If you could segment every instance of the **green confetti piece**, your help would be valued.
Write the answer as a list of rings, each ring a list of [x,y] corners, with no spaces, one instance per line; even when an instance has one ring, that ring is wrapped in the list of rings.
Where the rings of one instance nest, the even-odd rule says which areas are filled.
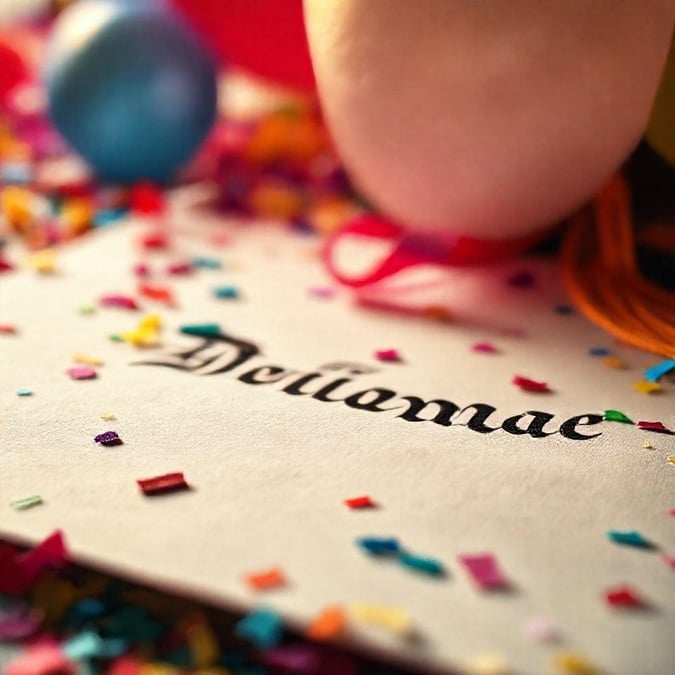
[[[441,576],[445,575],[445,568],[441,562],[433,558],[407,553],[402,553],[398,559],[400,564],[413,570],[427,574],[431,576]]]
[[[42,503],[42,498],[38,495],[32,495],[32,496],[21,498],[10,502],[10,506],[16,510],[25,510],[34,506],[38,505]]]
[[[220,335],[220,328],[219,324],[213,323],[209,323],[207,324],[188,324],[180,326],[180,332],[187,335],[200,336],[215,336]]]
[[[618,422],[628,424],[634,424],[634,422],[627,416],[623,413],[617,410],[608,409],[604,411],[604,420],[609,421]]]
[[[118,334],[111,334],[110,336],[109,334],[109,339],[113,342],[124,342],[124,338],[120,335]]]
[[[21,397],[33,396],[33,391],[29,388],[25,387],[23,387],[16,390],[16,394]]]
[[[649,549],[654,548],[653,544],[637,531],[621,531],[611,530],[606,533],[609,540],[615,543],[626,545],[638,548]]]
[[[94,306],[90,305],[84,305],[78,308],[78,310],[80,314],[85,315],[90,315],[95,313],[96,312],[96,308]]]

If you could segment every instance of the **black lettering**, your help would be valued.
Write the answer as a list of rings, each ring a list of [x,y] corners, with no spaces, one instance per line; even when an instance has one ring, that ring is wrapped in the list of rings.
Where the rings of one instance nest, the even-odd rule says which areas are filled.
[[[458,419],[461,418],[465,411],[471,409],[475,409],[474,413],[466,424],[467,427],[473,431],[481,433],[489,433],[499,428],[500,427],[490,427],[485,424],[485,422],[490,415],[497,410],[491,405],[475,403],[465,407],[460,411],[452,421],[454,424],[458,424]]]
[[[437,424],[444,426],[450,426],[452,423],[451,418],[459,411],[459,406],[449,401],[438,399],[427,401],[415,396],[403,396],[402,399],[409,402],[408,410],[397,416],[409,422],[415,422],[432,421]],[[420,417],[419,415],[428,405],[434,405],[438,406],[438,411],[434,417]]]
[[[586,440],[600,436],[602,432],[589,435],[584,435],[577,432],[576,427],[580,425],[593,425],[602,422],[604,418],[602,415],[594,414],[586,414],[573,417],[565,421],[560,427],[560,432],[562,436],[571,440]]]
[[[322,373],[312,372],[299,378],[282,389],[286,393],[290,395],[310,395],[312,392],[305,391],[301,388],[306,384],[324,376]]]
[[[280,367],[272,366],[262,366],[242,374],[238,379],[244,383],[256,385],[257,384],[268,384],[278,382],[294,372]]]
[[[555,431],[549,432],[544,431],[543,427],[555,417],[547,412],[535,411],[527,411],[527,412],[507,418],[502,425],[502,429],[510,434],[517,435],[529,434],[532,438],[542,438],[556,433]],[[517,423],[527,415],[532,418],[524,428]]]
[[[398,406],[384,408],[378,407],[383,403],[397,396],[396,392],[388,389],[378,388],[373,388],[352,394],[344,400],[345,404],[352,408],[376,412],[380,412],[397,408]]]

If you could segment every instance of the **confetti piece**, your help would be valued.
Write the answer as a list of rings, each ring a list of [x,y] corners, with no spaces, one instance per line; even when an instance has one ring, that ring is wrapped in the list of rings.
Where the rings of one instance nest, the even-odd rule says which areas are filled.
[[[675,516],[675,507],[673,508],[671,508],[668,513],[671,516]]]
[[[133,273],[138,277],[142,278],[146,278],[150,276],[151,272],[150,268],[147,264],[143,263],[139,263],[133,266]]]
[[[0,334],[14,335],[18,332],[16,327],[14,325],[8,324],[0,324]]]
[[[504,657],[498,653],[487,653],[474,656],[465,663],[463,671],[467,675],[510,675],[511,671],[508,667]]]
[[[100,297],[100,303],[103,307],[112,308],[119,308],[131,310],[138,310],[139,306],[132,297],[119,294],[108,294]]]
[[[14,270],[14,265],[4,258],[0,256],[0,273],[7,272]]]
[[[672,556],[667,554],[662,554],[662,559],[666,565],[670,568],[675,570],[675,555]]]
[[[644,375],[645,380],[649,382],[657,382],[660,378],[674,370],[675,370],[675,359],[667,359],[645,370]]]
[[[53,249],[43,249],[32,254],[26,258],[25,263],[26,265],[40,274],[51,274],[55,272],[57,260],[56,253]]]
[[[6,665],[4,675],[48,675],[52,674],[69,675],[75,672],[74,667],[68,660],[59,646],[51,643],[38,643],[27,648],[15,659]]]
[[[373,625],[384,628],[400,636],[404,636],[410,634],[412,630],[412,622],[409,613],[402,608],[364,603],[354,603],[348,606],[348,612],[351,619],[356,622]]]
[[[83,315],[90,315],[96,313],[96,309],[94,306],[90,305],[83,305],[78,308],[78,312]]]
[[[94,441],[99,444],[106,447],[110,447],[119,445],[124,444],[122,440],[119,436],[117,432],[113,431],[107,431],[94,437]]]
[[[637,425],[639,429],[649,431],[668,434],[673,434],[674,432],[667,428],[662,422],[658,421],[646,421],[642,420],[638,421]]]
[[[643,549],[650,549],[654,548],[652,543],[637,531],[623,531],[611,530],[606,533],[607,538],[612,542]]]
[[[214,297],[218,299],[239,299],[239,292],[237,288],[233,286],[222,286],[214,289],[213,292]]]
[[[600,671],[589,661],[584,657],[578,654],[571,652],[559,652],[554,658],[553,663],[556,671],[564,675],[600,675]]]
[[[136,328],[130,331],[127,331],[121,334],[121,338],[125,341],[137,347],[142,348],[157,347],[160,343],[160,333],[162,325],[160,315],[156,313],[148,315],[139,321]]]
[[[29,388],[23,387],[16,390],[16,394],[21,397],[28,397],[33,395],[33,391]]]
[[[533,380],[529,378],[517,375],[512,378],[512,383],[525,391],[544,393],[548,393],[551,391],[549,388],[547,383]]]
[[[191,274],[194,270],[191,263],[186,261],[180,261],[168,265],[166,269],[167,273],[174,276],[183,276]]]
[[[75,354],[72,358],[73,361],[80,364],[92,366],[102,366],[104,361],[99,358],[89,356],[81,354]]]
[[[623,413],[617,410],[609,409],[604,411],[604,420],[609,421],[618,422],[628,424],[635,424],[632,420]]]
[[[441,562],[433,558],[404,552],[398,558],[398,562],[402,565],[412,570],[436,577],[445,576],[446,570]]]
[[[399,353],[397,349],[383,349],[375,351],[375,356],[378,360],[386,362],[398,362],[402,360]]]
[[[215,634],[202,614],[198,614],[193,617],[191,617],[185,630],[188,646],[192,655],[193,664],[199,668],[206,668],[215,664],[218,658],[219,652],[219,647]]]
[[[320,612],[311,622],[306,632],[307,637],[314,640],[328,640],[339,636],[346,630],[346,616],[344,610],[340,607],[335,605],[327,607]]]
[[[138,293],[142,296],[155,301],[171,306],[175,305],[175,299],[172,291],[168,286],[154,285],[147,283],[141,283],[138,287]]]
[[[654,449],[654,445],[653,447],[648,441],[644,441],[642,447],[645,449]]]
[[[503,575],[494,556],[488,553],[483,554],[467,555],[461,555],[458,557],[461,564],[465,567],[479,587],[484,590],[503,590],[509,588],[509,582]]]
[[[633,388],[640,393],[651,394],[660,392],[662,389],[658,383],[645,381],[638,381],[633,384]]]
[[[74,380],[85,380],[96,379],[98,375],[97,374],[96,370],[95,370],[89,366],[76,366],[78,367],[73,367],[66,370],[67,375]]]
[[[625,585],[610,589],[605,592],[605,600],[609,606],[620,608],[640,608],[644,609],[647,605],[638,593],[628,585]]]
[[[180,332],[187,335],[203,337],[215,336],[220,335],[220,328],[219,324],[213,323],[207,324],[188,324],[180,326]]]
[[[294,644],[271,649],[265,651],[262,655],[262,660],[265,665],[273,670],[271,672],[290,673],[297,675],[314,675],[320,672],[319,667],[322,663],[321,653],[313,645],[299,644]]]
[[[315,286],[308,289],[308,293],[312,296],[321,299],[330,299],[334,297],[337,291],[332,287],[328,286]]]
[[[244,576],[244,580],[253,590],[260,591],[265,591],[280,588],[287,585],[287,581],[282,571],[278,567],[260,572],[250,573]]]
[[[507,284],[513,287],[524,289],[533,287],[536,285],[534,276],[531,272],[524,270],[511,275],[507,280]]]
[[[40,629],[41,617],[39,614],[21,609],[0,612],[0,641],[16,641],[31,637]]]
[[[399,541],[395,538],[367,537],[363,537],[356,540],[357,545],[367,552],[374,555],[397,555],[401,553],[401,549]]]
[[[63,652],[67,658],[73,661],[80,661],[100,657],[103,650],[104,641],[98,634],[91,631],[87,631],[77,635],[66,642],[63,646]]]
[[[627,369],[627,365],[625,361],[615,356],[606,356],[602,361],[603,365],[609,368],[621,370]]]
[[[606,348],[601,347],[590,348],[589,353],[590,355],[596,357],[601,357],[610,355],[610,350]]]
[[[524,632],[527,637],[535,641],[542,642],[548,642],[555,641],[558,636],[555,628],[547,617],[537,616],[529,619],[524,626]]]
[[[344,500],[345,505],[352,509],[356,509],[371,508],[375,507],[376,505],[369,496],[358,496],[360,497],[349,498]]]
[[[239,637],[247,640],[253,644],[259,649],[265,650],[273,648],[280,644],[283,636],[283,620],[280,615],[271,608],[262,607],[255,610],[246,616],[236,624],[234,633]]]
[[[675,456],[669,456],[666,461],[670,463],[671,464],[675,465]]]
[[[14,500],[10,502],[10,507],[16,510],[26,510],[34,506],[42,504],[42,498],[38,495],[32,495],[30,496]]]
[[[161,214],[165,208],[165,203],[162,190],[150,181],[141,181],[132,185],[129,196],[129,205],[132,212],[144,215],[154,215]]]
[[[140,237],[139,242],[140,246],[145,250],[154,251],[165,250],[169,248],[169,238],[165,232],[161,230],[153,230],[146,233]]]
[[[216,270],[222,269],[223,266],[221,261],[216,258],[209,257],[203,256],[198,256],[192,259],[192,266],[196,268]]]
[[[189,490],[190,486],[186,482],[182,472],[176,472],[145,479],[136,480],[138,485],[146,496],[150,496],[184,490]]]
[[[491,343],[487,342],[480,342],[472,345],[471,350],[478,353],[486,353],[493,354],[498,353],[499,350]]]
[[[111,421],[116,420],[116,416],[115,413],[110,412],[107,412],[103,413],[99,416],[101,420],[107,421]]]
[[[564,304],[560,304],[555,307],[554,310],[557,313],[561,315],[568,316],[574,314],[574,310],[570,305]]]
[[[448,323],[453,320],[453,316],[450,310],[445,307],[437,305],[430,305],[422,308],[420,312],[421,315],[433,320],[443,323]]]

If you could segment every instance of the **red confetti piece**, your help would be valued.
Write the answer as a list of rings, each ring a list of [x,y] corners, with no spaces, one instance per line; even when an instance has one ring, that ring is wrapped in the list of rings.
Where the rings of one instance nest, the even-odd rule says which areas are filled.
[[[146,278],[150,276],[150,269],[148,265],[144,263],[139,263],[134,266],[133,271],[135,275],[141,278]]]
[[[176,276],[181,275],[187,275],[192,273],[194,269],[191,263],[182,261],[170,264],[167,268],[168,274]]]
[[[133,212],[147,215],[163,213],[164,209],[164,198],[161,190],[152,183],[144,181],[133,185],[130,191],[130,207]]]
[[[171,289],[165,286],[158,286],[145,283],[141,283],[138,288],[138,293],[143,296],[155,301],[164,303],[168,305],[174,305],[174,297]]]
[[[0,324],[0,334],[15,334],[17,333],[17,329],[14,325],[8,324]]]
[[[662,559],[667,566],[674,570],[675,570],[675,556],[673,556],[666,554],[662,554]]]
[[[471,349],[475,352],[482,353],[498,353],[498,349],[492,344],[487,342],[479,342],[481,343],[476,343],[472,345]]]
[[[637,425],[639,429],[669,434],[673,434],[673,432],[665,426],[662,422],[658,421],[638,421]]]
[[[486,553],[485,554],[465,555],[459,555],[459,562],[464,566],[481,589],[486,590],[501,590],[509,588],[509,582],[502,573],[495,558],[492,554]]]
[[[613,607],[624,608],[644,608],[646,604],[639,594],[628,585],[622,586],[610,589],[605,593],[605,597],[607,604]]]
[[[67,369],[66,373],[74,380],[80,380],[97,379],[97,372],[92,368],[88,366],[78,366]]]
[[[4,272],[11,271],[14,269],[14,265],[4,258],[0,257],[0,273]]]
[[[375,356],[378,360],[386,362],[392,362],[401,361],[401,357],[397,349],[382,349],[375,351]]]
[[[132,297],[119,294],[110,294],[100,297],[100,304],[105,307],[120,308],[132,310],[138,310],[139,306]]]
[[[137,483],[145,495],[151,496],[153,495],[176,491],[190,489],[189,485],[185,481],[184,476],[182,472],[176,472],[162,475],[146,479],[138,479]]]
[[[287,585],[287,581],[282,571],[278,568],[272,568],[272,569],[260,572],[252,573],[245,575],[244,579],[251,588],[257,591],[264,591],[282,587]]]
[[[348,507],[353,509],[370,508],[374,507],[376,505],[369,496],[360,496],[358,497],[345,499],[344,502]]]
[[[675,507],[669,510],[669,515],[674,516],[675,516]]]
[[[162,230],[153,230],[153,231],[146,233],[140,237],[139,242],[142,248],[154,251],[167,249],[169,246],[169,239],[167,234]]]
[[[526,391],[544,393],[548,393],[551,391],[547,383],[533,380],[529,378],[517,375],[512,378],[512,384],[513,384]]]
[[[67,658],[59,646],[50,642],[42,642],[30,646],[26,649],[16,658],[8,664],[3,672],[7,675],[46,675],[50,674],[67,675],[75,672],[74,666]]]

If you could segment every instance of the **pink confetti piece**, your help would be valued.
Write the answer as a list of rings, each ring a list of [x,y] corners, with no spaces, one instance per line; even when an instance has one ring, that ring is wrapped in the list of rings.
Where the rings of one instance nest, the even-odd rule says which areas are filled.
[[[75,672],[74,667],[69,661],[59,646],[55,644],[43,642],[30,646],[15,659],[5,667],[4,675],[50,675],[58,673],[58,675],[68,675]]]
[[[674,507],[669,510],[669,515],[674,516],[675,516],[675,507]]]
[[[553,641],[558,637],[556,629],[546,617],[539,616],[531,618],[525,623],[524,630],[526,636],[533,640],[541,642]]]
[[[28,612],[25,607],[24,609],[14,609],[0,615],[0,641],[13,641],[25,639],[35,634],[40,629],[41,620],[39,614]]]
[[[74,380],[83,380],[96,379],[97,377],[97,371],[89,366],[75,366],[67,369],[66,373]]]
[[[487,342],[479,342],[472,345],[471,350],[478,353],[498,353],[498,349],[491,343]]]
[[[263,661],[268,667],[290,673],[311,675],[320,671],[318,669],[321,663],[320,653],[316,648],[310,645],[300,644],[296,644],[265,650],[262,655]]]
[[[100,297],[100,303],[103,307],[114,308],[119,308],[131,310],[138,310],[139,306],[132,297],[119,294],[108,294]]]
[[[17,333],[17,327],[11,324],[0,324],[0,334],[4,334],[13,335]]]
[[[662,559],[667,566],[672,569],[675,570],[675,555],[662,554]]]
[[[628,585],[624,585],[607,590],[605,594],[605,598],[608,605],[619,608],[645,608],[646,604],[640,594]]]
[[[494,556],[488,553],[483,554],[467,555],[460,555],[458,558],[460,562],[467,570],[478,585],[484,590],[503,590],[509,588],[509,582],[502,573]]]
[[[167,273],[171,275],[179,276],[191,274],[195,270],[190,262],[182,261],[173,263],[167,266]]]
[[[142,278],[146,278],[150,276],[150,269],[148,265],[144,263],[137,263],[133,268],[133,273],[138,277]]]
[[[673,432],[665,426],[662,422],[658,421],[638,421],[637,425],[639,429],[644,430],[663,433],[669,434],[673,434]]]
[[[334,288],[329,286],[315,286],[308,289],[309,294],[315,297],[322,299],[330,299],[334,297],[336,292]]]
[[[526,377],[517,375],[512,378],[512,383],[525,391],[544,393],[549,393],[551,390],[546,382],[536,381]]]
[[[379,360],[385,362],[397,362],[402,360],[399,353],[397,349],[381,349],[375,351],[375,357]]]
[[[212,245],[222,247],[231,244],[233,240],[231,235],[226,232],[216,232],[209,237],[209,241]]]

